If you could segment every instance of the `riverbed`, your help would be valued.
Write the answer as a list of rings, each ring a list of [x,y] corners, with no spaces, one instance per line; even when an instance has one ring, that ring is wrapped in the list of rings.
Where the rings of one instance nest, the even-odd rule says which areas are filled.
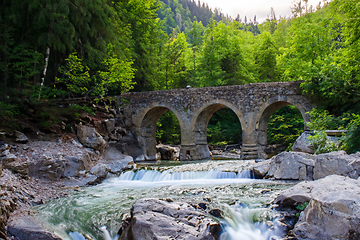
[[[209,209],[219,208],[223,211],[224,219],[218,219],[224,229],[220,239],[246,239],[267,240],[282,234],[272,222],[277,213],[269,208],[267,204],[271,202],[279,192],[292,186],[293,184],[285,182],[253,179],[250,172],[245,170],[250,161],[208,161],[199,163],[171,164],[163,164],[157,165],[149,164],[138,166],[138,170],[125,172],[119,176],[111,176],[102,183],[96,186],[82,188],[78,191],[70,191],[67,197],[50,201],[34,208],[36,218],[42,221],[48,230],[53,231],[65,240],[75,238],[69,233],[77,233],[87,239],[104,239],[103,233],[99,228],[105,225],[111,236],[115,237],[124,216],[130,212],[130,208],[136,200],[143,198],[171,199],[175,201],[189,202],[194,204],[205,203]]]

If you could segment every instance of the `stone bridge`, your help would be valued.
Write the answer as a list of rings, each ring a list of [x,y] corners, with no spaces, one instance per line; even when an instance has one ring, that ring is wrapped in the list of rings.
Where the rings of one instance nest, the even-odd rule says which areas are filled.
[[[196,88],[177,89],[147,92],[131,92],[123,94],[118,98],[120,103],[120,97],[130,102],[123,107],[127,119],[131,119],[133,125],[138,135],[138,140],[144,155],[137,160],[143,159],[152,160],[156,159],[156,141],[155,136],[156,128],[156,124],[161,115],[168,111],[172,111],[178,119],[181,131],[181,141],[180,160],[184,160],[189,156],[194,160],[211,158],[208,147],[207,140],[207,128],[208,122],[214,113],[223,108],[229,108],[238,116],[242,129],[242,158],[247,159],[263,157],[267,157],[264,151],[267,144],[267,127],[269,119],[276,110],[287,105],[293,105],[299,109],[304,120],[305,131],[307,127],[306,124],[310,119],[308,113],[314,106],[306,96],[302,95],[302,91],[300,88],[300,81],[296,82],[284,82],[256,83],[244,85]]]

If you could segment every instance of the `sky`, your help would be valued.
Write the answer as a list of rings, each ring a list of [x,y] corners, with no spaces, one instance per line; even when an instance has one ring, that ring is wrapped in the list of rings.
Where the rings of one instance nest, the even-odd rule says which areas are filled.
[[[289,17],[291,14],[291,7],[293,6],[294,0],[201,0],[201,2],[208,3],[209,7],[213,9],[216,7],[221,9],[221,12],[225,14],[229,14],[232,18],[236,18],[237,14],[240,14],[242,21],[246,15],[248,19],[253,19],[255,14],[259,23],[264,21],[270,13],[272,6],[274,10],[277,17],[280,15],[283,17]],[[312,4],[315,9],[321,0],[308,0],[309,7]]]

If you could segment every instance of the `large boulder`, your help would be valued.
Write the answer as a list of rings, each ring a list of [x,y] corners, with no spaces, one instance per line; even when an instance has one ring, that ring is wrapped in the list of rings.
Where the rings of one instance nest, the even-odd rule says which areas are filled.
[[[12,235],[16,236],[16,239],[23,240],[35,239],[40,240],[62,240],[60,237],[53,233],[46,231],[43,226],[36,222],[32,217],[28,216],[23,216],[23,217],[15,219],[9,222],[7,228],[9,234]]]
[[[253,171],[256,177],[261,178],[269,178],[285,180],[316,180],[334,174],[356,178],[360,177],[360,154],[347,155],[344,151],[340,151],[323,154],[315,155],[299,152],[283,152],[275,156],[269,160],[254,164],[249,169]]]
[[[312,154],[314,153],[314,149],[308,137],[310,136],[309,132],[303,132],[296,140],[292,147],[292,151],[297,152],[302,152]]]
[[[23,143],[27,143],[28,142],[28,138],[27,137],[24,133],[17,131],[16,130],[14,134],[15,136],[15,142]]]
[[[343,151],[339,151],[337,152],[333,152],[324,154],[314,155],[312,159],[315,159],[314,174],[314,179],[318,179],[326,177],[326,176],[335,174],[344,176],[348,176],[352,178],[358,178],[360,175],[360,158],[356,155],[348,155]]]
[[[255,178],[262,178],[266,176],[266,175],[269,171],[271,163],[271,160],[265,160],[256,163],[251,166],[251,170],[253,171]]]
[[[161,156],[161,160],[174,160],[175,148],[172,147],[168,145],[166,145],[160,144],[156,146],[156,147],[157,152],[159,152]]]
[[[28,168],[29,170],[29,176],[40,179],[53,181],[65,177],[75,177],[79,176],[79,171],[90,171],[92,164],[91,158],[88,153],[84,153],[73,156],[53,155],[44,155],[35,161],[31,161]]]
[[[249,169],[254,171],[255,175],[261,177],[261,176],[269,178],[279,179],[286,180],[312,180],[312,170],[315,164],[314,160],[311,159],[311,155],[305,153],[287,152],[283,152],[270,159],[270,160],[258,163]]]
[[[203,240],[208,239],[210,240],[217,239],[220,229],[219,224],[187,203],[179,202],[171,202],[155,199],[143,199],[137,201],[133,206],[131,212],[131,219],[129,219],[129,224],[122,233],[119,239],[129,240],[152,239],[196,239]]]
[[[294,235],[300,240],[305,239],[330,240],[341,239],[360,239],[360,179],[355,180],[347,177],[336,175],[331,175],[319,180],[300,183],[293,187],[280,193],[280,195],[275,199],[275,203],[285,207],[290,206],[295,206],[301,203],[310,202],[301,215],[293,230]]]
[[[106,142],[102,136],[95,130],[95,128],[80,124],[80,125],[77,126],[77,136],[82,145],[86,147],[91,148],[97,150],[101,152],[105,149],[107,143]]]

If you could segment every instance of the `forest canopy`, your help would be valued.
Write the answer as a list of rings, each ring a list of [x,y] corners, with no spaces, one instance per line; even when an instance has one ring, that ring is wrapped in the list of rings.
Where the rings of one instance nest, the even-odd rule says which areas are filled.
[[[211,9],[206,3],[192,0],[46,0],[0,0],[0,87],[1,111],[13,116],[16,112],[15,102],[22,98],[31,101],[46,99],[117,95],[130,90],[139,91],[160,90],[176,88],[234,85],[258,82],[302,80],[304,92],[317,103],[318,107],[338,117],[344,113],[359,114],[360,104],[360,3],[356,0],[341,0],[325,1],[317,6],[309,6],[306,0],[296,0],[292,9],[293,15],[288,18],[277,17],[273,8],[265,22],[259,24],[254,16],[232,18],[218,9]]]

